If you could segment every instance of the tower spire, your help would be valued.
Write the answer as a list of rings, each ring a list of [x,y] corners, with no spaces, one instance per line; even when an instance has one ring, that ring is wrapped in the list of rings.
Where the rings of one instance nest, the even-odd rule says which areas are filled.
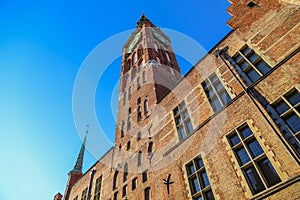
[[[64,199],[65,200],[69,200],[69,197],[71,189],[73,185],[82,175],[82,169],[84,154],[86,142],[87,134],[88,136],[89,125],[86,125],[87,128],[85,137],[83,142],[77,159],[74,167],[68,174],[69,177],[65,192]]]
[[[74,167],[71,172],[81,172],[82,174],[82,168],[84,156],[86,141],[86,140],[88,133],[89,129],[89,125],[86,125],[87,128],[85,138],[84,136],[84,140],[81,147],[79,154]]]

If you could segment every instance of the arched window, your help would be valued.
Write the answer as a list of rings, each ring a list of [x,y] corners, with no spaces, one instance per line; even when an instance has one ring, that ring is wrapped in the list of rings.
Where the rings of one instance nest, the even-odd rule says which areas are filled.
[[[153,142],[150,142],[148,146],[148,158],[151,159],[153,150]]]
[[[128,99],[132,98],[131,97],[131,85],[128,89]]]
[[[126,94],[128,93],[124,92],[123,95],[123,105],[125,105],[126,101]]]
[[[137,89],[141,88],[140,87],[140,77],[138,77],[137,80]]]
[[[140,121],[142,117],[141,108],[141,106],[138,106],[137,113],[137,121]]]
[[[116,171],[113,178],[113,190],[115,190],[117,185],[117,180],[119,171]]]
[[[132,70],[131,76],[132,80],[134,79],[137,72],[137,70],[135,66]]]
[[[124,131],[125,123],[122,119],[121,130],[121,138],[124,137]]]
[[[158,47],[156,43],[154,43],[154,47],[156,51],[157,53],[158,51]]]
[[[144,83],[146,83],[147,79],[146,78],[146,72],[144,70],[142,74],[143,82]]]
[[[170,62],[170,59],[169,54],[170,53],[166,52],[166,56],[168,61]]]
[[[161,64],[161,62],[159,58],[160,57],[156,57],[157,62],[160,64]]]
[[[147,98],[144,102],[144,114],[147,114],[148,112],[148,102]]]
[[[138,155],[137,166],[140,166],[142,162],[142,152],[140,151],[139,150]]]
[[[133,55],[133,66],[137,61],[137,54],[135,52]]]
[[[125,163],[124,168],[123,178],[123,182],[127,181],[128,173],[128,165],[129,164]]]
[[[127,131],[131,129],[131,116],[128,116],[127,123]]]

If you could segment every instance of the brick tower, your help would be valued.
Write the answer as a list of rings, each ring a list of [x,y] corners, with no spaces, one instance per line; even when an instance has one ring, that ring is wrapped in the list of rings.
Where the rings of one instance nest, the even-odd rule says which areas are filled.
[[[142,15],[136,25],[136,29],[125,44],[122,51],[122,65],[120,77],[120,89],[118,106],[118,123],[116,135],[116,146],[122,147],[125,144],[129,145],[128,140],[131,136],[139,137],[138,132],[150,122],[151,116],[151,111],[157,102],[158,102],[173,88],[176,83],[182,76],[174,53],[171,44],[170,39],[159,29],[143,14]]]

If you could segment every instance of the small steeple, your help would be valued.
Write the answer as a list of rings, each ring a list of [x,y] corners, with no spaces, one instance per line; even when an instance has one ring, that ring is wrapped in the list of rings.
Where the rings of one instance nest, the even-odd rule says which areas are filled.
[[[78,172],[82,173],[82,168],[84,156],[86,141],[86,140],[88,133],[89,125],[85,125],[87,126],[86,134],[80,150],[79,154],[74,167],[70,172],[72,173],[73,172]]]
[[[144,13],[145,12],[143,12],[138,22],[137,23],[136,28],[142,28],[143,23],[147,22],[151,24],[151,26],[154,26],[150,20],[148,19]]]

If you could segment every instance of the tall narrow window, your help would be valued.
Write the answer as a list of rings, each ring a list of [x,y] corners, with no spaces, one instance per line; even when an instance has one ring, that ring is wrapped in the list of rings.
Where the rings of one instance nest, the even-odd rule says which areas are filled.
[[[214,200],[214,196],[211,187],[202,158],[198,156],[189,163],[186,165],[186,169],[188,176],[188,178],[190,189],[193,199],[210,200]]]
[[[160,58],[158,57],[156,57],[156,59],[159,65],[160,64],[161,64]]]
[[[115,191],[113,200],[117,200],[118,198],[118,192],[116,192]]]
[[[147,79],[146,76],[146,72],[144,70],[142,74],[143,79],[143,83],[146,83]]]
[[[78,195],[74,198],[72,199],[74,200],[78,200]]]
[[[100,200],[101,188],[102,176],[100,176],[100,177],[96,179],[96,182],[94,194],[94,200]]]
[[[158,47],[156,43],[154,43],[154,47],[156,52],[158,52]]]
[[[153,142],[150,142],[148,146],[148,158],[151,158],[152,157],[153,147]]]
[[[128,173],[128,165],[126,162],[124,166],[123,178],[123,182],[127,181]]]
[[[142,152],[140,151],[139,150],[138,155],[137,166],[140,166],[142,162]]]
[[[173,111],[176,127],[179,137],[180,140],[184,138],[190,133],[193,131],[193,127],[190,119],[188,111],[184,102],[184,101],[180,103]]]
[[[282,120],[276,120],[276,116],[272,116],[280,127],[286,127],[284,132],[283,130],[284,136],[295,151],[297,154],[299,158],[300,156],[300,95],[299,91],[295,88],[294,88],[282,96],[272,105],[275,110],[280,118]]]
[[[256,139],[252,131],[247,124],[245,124],[237,129],[231,134],[227,137],[230,144],[238,162],[243,173],[253,194],[256,194],[282,181],[281,180],[278,175],[265,153],[258,141]]]
[[[131,128],[131,116],[128,116],[127,123],[127,130],[128,132]]]
[[[148,180],[147,171],[146,169],[142,174],[142,181],[143,183],[147,181]]]
[[[146,187],[148,188],[145,188],[144,193],[144,200],[150,200],[150,187]]]
[[[131,97],[131,85],[128,89],[128,99],[132,98]]]
[[[135,177],[132,181],[132,190],[135,190],[137,186],[137,178]]]
[[[88,188],[86,188],[82,191],[81,200],[87,200],[87,196]]]
[[[247,45],[244,47],[239,51],[237,53],[233,58],[238,66],[234,66],[239,74],[243,73],[246,76],[244,81],[248,86],[259,79],[262,76],[268,72],[271,68],[265,61],[248,46]]]
[[[137,80],[137,89],[141,88],[140,87],[140,77],[138,77]]]
[[[148,102],[147,98],[144,102],[144,114],[147,114],[148,112]]]
[[[125,197],[127,194],[127,185],[125,185],[124,187],[123,185],[122,193],[122,197]]]
[[[138,106],[137,111],[137,121],[140,121],[142,118],[141,106]]]
[[[138,132],[137,135],[137,141],[141,140],[141,132]]]
[[[166,57],[168,62],[170,62],[170,59],[169,54],[166,50]]]
[[[115,173],[113,179],[113,189],[114,191],[117,187],[117,182],[119,171],[115,171]]]
[[[126,101],[126,92],[124,92],[123,95],[123,105],[125,105]]]
[[[128,140],[126,149],[127,151],[130,150],[131,142],[129,141]]]
[[[231,99],[220,80],[219,79],[215,73],[214,73],[206,79],[202,84],[203,87],[207,97],[212,107],[215,112],[219,110],[227,104]]]
[[[124,133],[125,123],[122,119],[121,130],[121,138],[124,137]]]
[[[133,66],[137,61],[137,54],[135,52],[133,55]]]

